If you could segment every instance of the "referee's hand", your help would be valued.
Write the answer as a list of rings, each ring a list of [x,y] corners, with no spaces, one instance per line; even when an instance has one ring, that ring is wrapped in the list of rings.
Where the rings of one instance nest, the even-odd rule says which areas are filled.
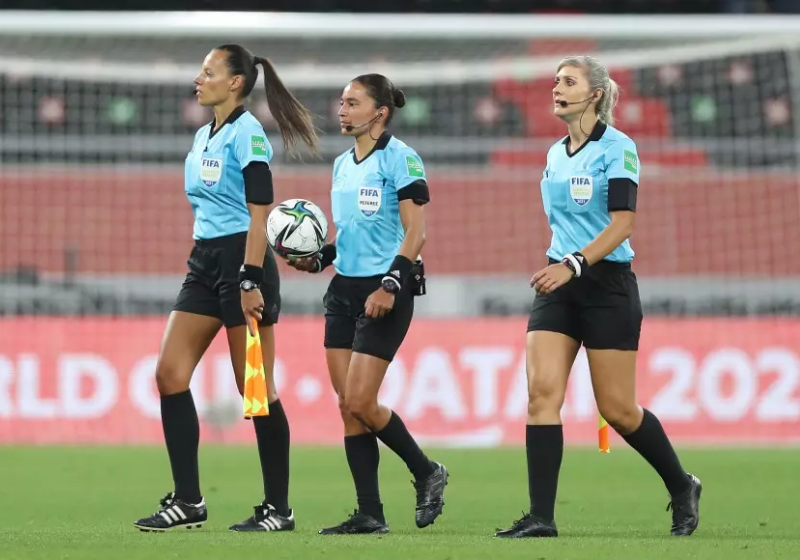
[[[241,302],[247,325],[249,331],[252,336],[255,336],[253,325],[254,323],[253,318],[257,321],[261,321],[264,308],[264,302],[263,297],[259,289],[255,289],[247,292],[243,291],[241,293]]]
[[[314,273],[318,271],[319,264],[319,260],[318,256],[297,258],[298,257],[288,256],[287,261],[288,265],[298,270],[308,272]]]
[[[575,274],[565,265],[561,263],[555,263],[535,273],[531,279],[530,284],[535,289],[538,294],[544,294],[551,293],[571,280]]]
[[[375,318],[380,318],[386,315],[392,310],[395,300],[395,296],[382,288],[379,288],[367,298],[365,305],[365,313],[366,317]]]

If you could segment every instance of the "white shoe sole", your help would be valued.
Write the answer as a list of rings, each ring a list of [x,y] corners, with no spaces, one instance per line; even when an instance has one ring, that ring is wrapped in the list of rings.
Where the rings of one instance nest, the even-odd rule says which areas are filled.
[[[200,522],[195,522],[175,525],[171,527],[165,528],[156,528],[143,526],[135,524],[133,526],[143,532],[166,532],[182,530],[197,529],[201,528],[207,521],[202,521]]]

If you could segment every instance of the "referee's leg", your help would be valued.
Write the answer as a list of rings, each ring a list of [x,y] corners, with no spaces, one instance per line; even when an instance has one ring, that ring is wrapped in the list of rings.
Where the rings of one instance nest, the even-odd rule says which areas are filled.
[[[414,304],[413,295],[402,291],[396,298],[393,310],[383,318],[373,319],[359,316],[345,390],[345,409],[362,423],[405,462],[415,479],[416,497],[415,521],[418,528],[430,526],[443,511],[444,501],[443,497],[449,474],[444,466],[429,459],[419,446],[399,416],[393,411],[378,402],[378,394],[389,366],[407,334],[413,316]]]
[[[592,292],[587,292],[582,317],[582,328],[596,402],[600,413],[606,420],[659,474],[671,496],[672,520],[671,534],[675,536],[688,536],[694,532],[699,522],[699,500],[702,488],[698,478],[684,470],[659,420],[649,411],[641,407],[637,401],[635,386],[636,364],[642,317],[642,311],[635,277],[631,271],[605,273],[599,268]],[[606,289],[613,283],[614,290]]]
[[[431,525],[442,512],[444,504],[443,496],[444,488],[447,483],[448,473],[444,466],[429,459],[419,446],[397,413],[378,402],[378,394],[389,365],[389,360],[364,353],[354,352],[350,363],[345,391],[345,408],[348,413],[357,419],[404,461],[414,477],[417,496],[415,519],[417,527],[422,528]]]
[[[556,537],[558,533],[555,521],[555,506],[558,482],[563,455],[563,431],[560,412],[564,402],[569,374],[580,346],[573,290],[568,284],[554,292],[544,295],[537,295],[533,304],[527,328],[526,349],[526,368],[528,383],[528,412],[526,428],[526,447],[530,511],[506,529],[496,532],[494,536],[504,538]]]
[[[162,507],[158,512],[134,523],[138,529],[150,531],[163,531],[184,527],[198,527],[205,523],[207,515],[200,489],[198,466],[199,422],[189,385],[195,368],[223,324],[217,317],[174,310],[170,315],[164,334],[156,367],[156,380],[161,402],[161,419],[174,482],[174,492],[167,495],[161,502]]]
[[[263,319],[259,329],[262,351],[262,358],[266,380],[269,409],[269,415],[252,417],[256,437],[264,489],[264,502],[258,506],[252,516],[229,527],[235,531],[281,531],[294,530],[295,526],[294,512],[289,505],[290,443],[290,427],[276,388],[274,377],[275,349],[275,325],[267,325]],[[230,326],[226,328],[233,369],[240,394],[244,394],[247,326],[242,325]],[[231,324],[240,322],[238,318],[227,321]],[[243,313],[240,321],[244,323]]]
[[[337,396],[344,429],[344,448],[356,491],[358,508],[348,519],[336,525],[321,529],[319,533],[323,535],[335,535],[385,533],[389,531],[380,497],[378,474],[380,455],[376,435],[346,409],[346,383],[353,353],[352,349],[355,333],[356,319],[353,313],[353,300],[359,300],[353,289],[352,282],[339,276],[334,276],[323,300],[326,308],[324,344],[330,379]]]
[[[689,536],[697,528],[699,520],[699,500],[701,489],[700,480],[684,470],[670,441],[656,416],[638,404],[635,392],[635,381],[637,352],[611,349],[587,349],[590,370],[599,412],[606,420],[658,473],[670,494],[673,513],[672,534],[676,536]]]
[[[539,330],[526,333],[526,368],[528,383],[528,412],[526,428],[526,448],[530,512],[514,522],[510,528],[496,532],[496,537],[505,538],[554,537],[558,535],[555,520],[555,507],[559,475],[563,456],[564,439],[560,411],[564,403],[569,375],[580,345],[579,341],[568,335],[560,332]]]

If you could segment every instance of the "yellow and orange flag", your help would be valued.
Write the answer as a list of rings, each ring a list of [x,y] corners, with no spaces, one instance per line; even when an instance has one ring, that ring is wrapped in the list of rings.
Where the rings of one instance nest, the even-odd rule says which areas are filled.
[[[598,426],[599,427],[598,434],[599,451],[603,453],[610,453],[609,431],[609,427],[607,422],[602,416],[598,414],[599,423]]]
[[[250,329],[247,329],[246,358],[243,403],[244,418],[251,418],[255,416],[265,416],[269,415],[268,397],[260,337],[257,324],[254,320],[253,330],[256,335],[251,335]]]

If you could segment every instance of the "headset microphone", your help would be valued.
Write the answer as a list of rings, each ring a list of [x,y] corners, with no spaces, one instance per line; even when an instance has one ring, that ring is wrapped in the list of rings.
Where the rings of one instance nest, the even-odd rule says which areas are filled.
[[[594,94],[586,99],[574,102],[569,102],[562,100],[557,101],[557,102],[562,108],[566,108],[570,105],[583,103],[590,100],[594,98]]]
[[[382,116],[382,113],[379,113],[377,116],[364,123],[355,126],[351,125],[346,125],[345,128],[346,131],[349,132],[363,128],[372,124]]]

